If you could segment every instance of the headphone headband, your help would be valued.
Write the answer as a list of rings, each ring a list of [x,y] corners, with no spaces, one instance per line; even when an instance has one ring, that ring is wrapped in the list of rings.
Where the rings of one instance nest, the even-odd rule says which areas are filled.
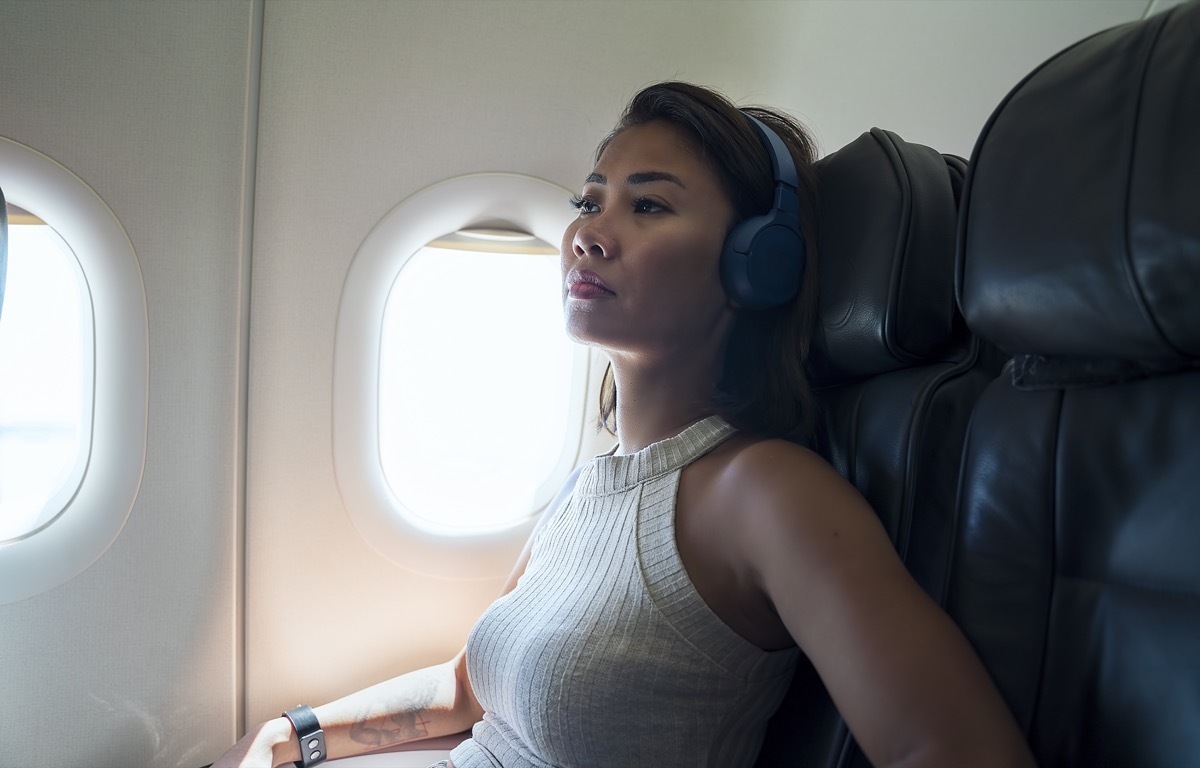
[[[799,186],[798,175],[790,153],[782,140],[775,131],[753,115],[743,112],[750,124],[756,131],[767,149],[771,161],[773,174],[777,184],[784,184],[796,192]]]

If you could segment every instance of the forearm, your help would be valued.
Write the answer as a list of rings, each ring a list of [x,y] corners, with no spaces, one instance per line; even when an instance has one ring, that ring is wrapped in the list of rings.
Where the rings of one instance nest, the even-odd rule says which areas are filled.
[[[455,673],[455,661],[402,675],[313,709],[325,734],[330,759],[345,757],[402,743],[435,736],[449,735],[467,730],[481,715],[473,698]],[[299,759],[299,746],[289,723],[283,718],[264,724],[265,736],[275,741],[272,751],[276,765],[285,765]]]

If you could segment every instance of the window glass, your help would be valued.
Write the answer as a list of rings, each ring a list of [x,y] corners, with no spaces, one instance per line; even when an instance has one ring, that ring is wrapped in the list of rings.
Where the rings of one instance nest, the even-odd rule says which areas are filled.
[[[380,355],[379,408],[379,451],[383,472],[392,493],[416,525],[441,533],[476,533],[515,525],[539,511],[546,501],[546,485],[553,477],[567,447],[574,453],[579,427],[569,423],[586,371],[586,359],[563,331],[558,250],[527,235],[512,235],[532,242],[523,246],[504,242],[504,232],[466,231],[465,238],[494,239],[493,248],[464,242],[464,232],[439,240],[411,255],[398,274],[385,305]]]
[[[64,509],[82,480],[90,445],[93,339],[91,298],[79,263],[68,244],[52,227],[15,207],[10,209],[8,271],[3,312],[0,316],[0,543],[22,537],[45,525]]]

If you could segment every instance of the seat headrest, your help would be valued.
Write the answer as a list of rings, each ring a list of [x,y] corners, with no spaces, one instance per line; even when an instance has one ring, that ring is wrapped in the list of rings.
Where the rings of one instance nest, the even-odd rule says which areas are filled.
[[[892,132],[876,128],[816,163],[820,193],[818,240],[820,290],[817,327],[808,369],[815,385],[828,385],[914,366],[944,353],[964,331],[953,297],[953,264],[958,195],[966,165],[961,158],[944,156],[926,146],[908,143]]]
[[[1200,358],[1200,3],[1192,2],[1150,18],[1096,34],[1053,57],[1016,86],[990,118],[975,147],[965,189],[955,287],[970,329],[1015,357],[1017,384],[1035,387],[1113,381],[1195,366]]]

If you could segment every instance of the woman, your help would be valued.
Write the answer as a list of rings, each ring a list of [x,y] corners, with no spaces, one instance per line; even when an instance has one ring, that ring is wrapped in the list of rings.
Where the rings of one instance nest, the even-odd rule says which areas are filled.
[[[860,495],[816,454],[783,438],[807,430],[814,406],[803,373],[815,306],[815,257],[795,276],[786,276],[783,303],[751,310],[742,290],[733,290],[721,252],[735,225],[772,208],[779,172],[772,164],[769,132],[782,139],[795,166],[799,189],[799,227],[809,254],[815,252],[811,141],[794,121],[766,110],[739,110],[713,91],[682,83],[661,83],[636,95],[612,134],[602,143],[561,246],[566,329],[575,340],[602,348],[612,360],[601,405],[602,420],[618,437],[618,447],[577,471],[543,518],[497,602],[483,615],[454,661],[393,679],[314,710],[333,758],[417,738],[474,730],[450,756],[454,768],[547,766],[751,766],[801,652],[811,660],[861,747],[875,766],[1029,766],[1034,762],[1011,716],[964,637],[906,573],[882,527]],[[268,766],[300,759],[292,722],[278,717],[254,729],[216,766]]]

